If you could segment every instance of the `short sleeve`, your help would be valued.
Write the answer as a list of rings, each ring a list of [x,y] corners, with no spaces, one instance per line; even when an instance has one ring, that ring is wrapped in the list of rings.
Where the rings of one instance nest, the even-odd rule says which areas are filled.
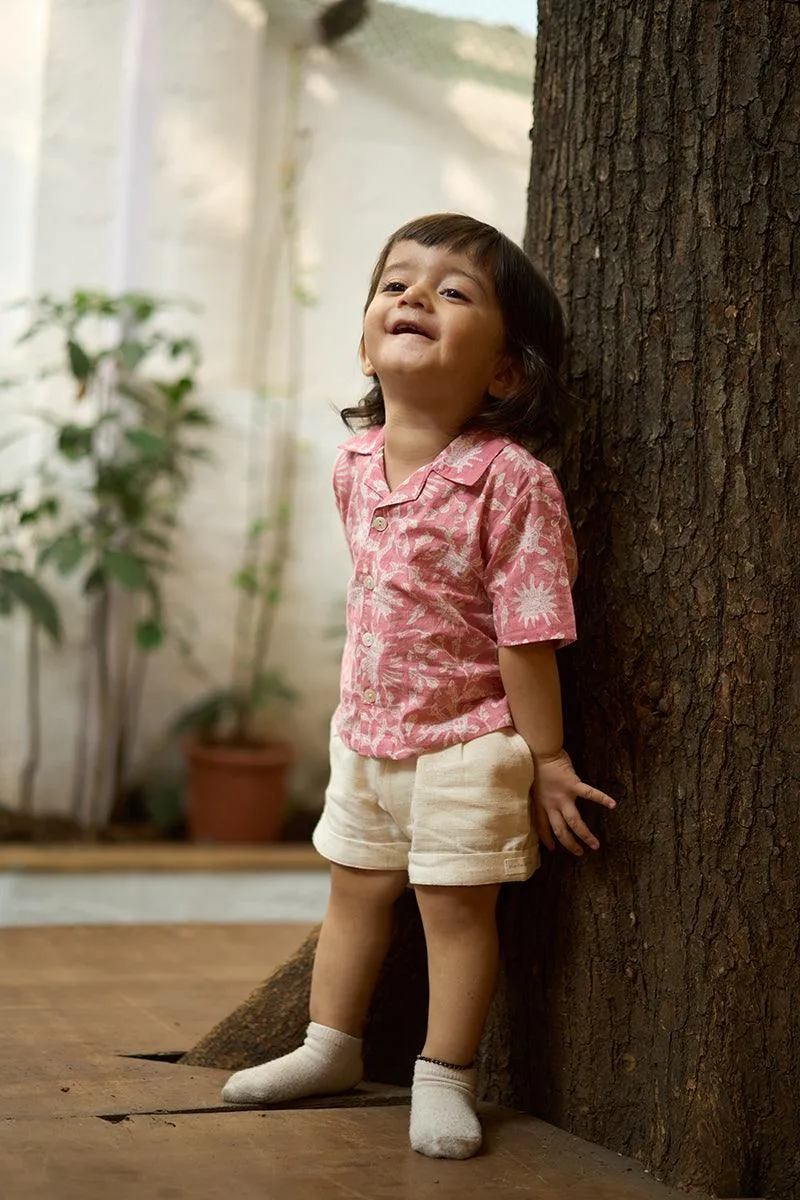
[[[336,504],[352,558],[352,548],[348,523],[348,517],[353,484],[352,461],[352,455],[345,451],[340,451],[334,464],[333,477],[333,488]]]
[[[516,497],[508,509],[496,503],[492,505],[493,521],[487,540],[488,557],[484,584],[491,601],[498,646],[510,646],[551,640],[560,648],[576,641],[576,627],[571,588],[577,574],[577,554],[573,535],[563,496],[552,472],[536,461],[537,472],[515,486]]]

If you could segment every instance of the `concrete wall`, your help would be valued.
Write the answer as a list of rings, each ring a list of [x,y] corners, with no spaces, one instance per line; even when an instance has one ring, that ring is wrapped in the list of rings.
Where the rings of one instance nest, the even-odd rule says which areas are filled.
[[[361,38],[332,51],[315,48],[308,53],[301,104],[303,175],[299,199],[303,278],[316,302],[304,311],[301,455],[291,563],[273,656],[303,697],[287,718],[301,757],[294,784],[299,801],[312,806],[321,802],[328,723],[337,695],[338,643],[327,631],[339,619],[349,565],[328,479],[336,449],[346,434],[335,410],[359,396],[362,385],[356,358],[361,311],[372,262],[389,231],[414,215],[443,209],[472,212],[519,238],[523,227],[531,103],[518,78],[505,87],[502,71],[433,72],[395,61]],[[263,383],[280,398],[287,376],[285,279],[267,320],[259,302],[258,265],[277,210],[289,43],[299,30],[277,10],[267,22],[256,0],[174,0],[161,6],[151,65],[152,137],[141,137],[131,161],[141,202],[129,234],[129,268],[149,290],[192,298],[203,307],[191,323],[205,350],[204,389],[220,423],[212,438],[213,466],[202,468],[184,512],[185,525],[169,591],[174,613],[194,627],[193,644],[210,676],[224,682],[228,674],[235,595],[229,581],[237,565],[246,521],[248,453],[252,440],[252,383]],[[128,0],[8,0],[0,9],[0,46],[15,48],[2,67],[0,142],[5,181],[0,199],[0,302],[42,290],[63,291],[78,285],[113,286],[123,245],[120,150],[129,127],[123,86],[131,13]],[[46,651],[46,754],[38,792],[41,810],[63,808],[75,730],[80,603],[64,591],[72,644],[57,655]],[[17,623],[0,623],[0,799],[12,802],[25,731],[20,716],[22,631]],[[165,727],[179,707],[197,697],[199,685],[177,652],[169,647],[152,660],[138,752],[143,764],[158,755]],[[9,482],[29,464],[35,439],[0,454],[0,476]],[[33,360],[7,348],[12,328],[5,322],[0,376]],[[453,24],[453,36],[475,40],[475,28]],[[53,403],[69,402],[56,385],[47,394]],[[4,406],[0,431],[11,419]]]

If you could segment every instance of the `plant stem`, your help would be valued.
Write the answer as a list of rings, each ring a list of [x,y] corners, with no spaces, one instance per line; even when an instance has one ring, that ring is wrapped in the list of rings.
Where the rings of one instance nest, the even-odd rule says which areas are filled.
[[[92,688],[93,629],[95,620],[94,605],[90,605],[86,620],[86,630],[82,653],[82,668],[79,689],[78,716],[74,761],[70,815],[79,821],[85,810],[87,824],[90,817],[88,810],[89,798],[86,794],[87,768],[89,753],[89,718]]]
[[[40,677],[40,648],[38,627],[33,619],[29,619],[27,633],[26,675],[27,723],[27,756],[20,775],[19,791],[20,795],[20,812],[31,815],[35,808],[35,780],[39,769],[41,753],[41,700]]]
[[[267,565],[256,594],[241,588],[238,599],[235,627],[233,689],[245,695],[234,730],[236,738],[247,738],[250,718],[249,700],[262,673],[271,641],[275,605],[270,597],[281,584],[284,557],[288,556],[288,524],[281,512],[289,503],[294,472],[294,434],[286,434],[290,404],[299,390],[300,369],[290,348],[290,364],[282,430],[272,440],[272,456],[265,448],[264,404],[255,385],[263,366],[260,356],[270,339],[281,253],[286,248],[288,285],[290,290],[290,341],[297,308],[296,196],[299,171],[299,114],[302,85],[304,48],[294,47],[290,56],[284,112],[281,159],[285,175],[279,212],[273,222],[265,248],[257,291],[258,335],[252,339],[250,373],[253,396],[251,407],[251,425],[259,427],[259,436],[252,437],[248,476],[250,502],[244,567],[255,568],[266,558]],[[272,528],[252,534],[253,523],[267,512],[272,515]],[[277,473],[269,470],[270,458],[280,464]]]
[[[117,660],[113,683],[115,697],[114,712],[114,727],[108,732],[111,740],[109,795],[110,809],[109,817],[120,821],[124,816],[124,781],[127,770],[127,762],[129,751],[129,731],[127,721],[135,613],[136,602],[134,597],[116,592],[114,610],[115,617],[113,634],[117,649]]]
[[[127,736],[125,741],[124,756],[120,766],[121,771],[119,784],[123,789],[129,781],[129,771],[137,736],[146,676],[150,655],[140,650],[135,650],[131,668],[127,692],[127,713],[126,722]]]
[[[289,308],[287,389],[283,423],[278,447],[279,469],[276,482],[274,507],[276,526],[271,554],[266,562],[255,635],[248,696],[255,695],[270,649],[277,611],[277,599],[281,594],[291,544],[290,539],[293,510],[292,501],[297,470],[297,428],[300,418],[302,372],[302,307],[296,292],[299,275],[297,191],[298,174],[295,162],[283,193],[281,205],[282,226],[288,261],[288,277],[291,294]],[[294,47],[290,64],[291,76],[290,94],[293,100],[294,120],[296,125],[302,79],[303,49]],[[252,723],[252,708],[248,708],[245,721]],[[252,729],[246,728],[242,731],[246,737],[252,735]]]
[[[89,824],[92,829],[98,828],[101,822],[100,817],[107,805],[110,716],[111,693],[108,649],[110,604],[109,587],[102,587],[95,612],[94,645],[98,689],[96,709],[97,733],[89,810]]]

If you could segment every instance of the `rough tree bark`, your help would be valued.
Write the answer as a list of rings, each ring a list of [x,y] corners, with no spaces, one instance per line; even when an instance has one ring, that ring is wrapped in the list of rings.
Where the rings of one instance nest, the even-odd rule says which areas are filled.
[[[800,7],[752,0],[639,0],[628,5],[541,0],[527,245],[565,298],[572,338],[570,377],[584,405],[563,473],[582,553],[580,644],[566,656],[572,745],[588,777],[621,798],[619,817],[606,822],[606,850],[601,859],[545,873],[509,912],[510,975],[517,988],[509,1029],[528,1024],[530,1043],[497,1093],[546,1114],[572,1131],[640,1158],[667,1180],[729,1196],[800,1196],[800,1000],[797,674],[798,586],[798,385],[800,381]],[[531,994],[524,996],[526,950],[537,964]]]
[[[528,244],[563,296],[572,333],[569,375],[582,402],[577,432],[561,466],[583,559],[577,592],[582,640],[563,656],[570,747],[586,777],[622,801],[601,832],[605,849],[579,863],[552,855],[529,885],[508,887],[501,900],[504,966],[481,1057],[483,1095],[536,1113],[573,1132],[639,1158],[665,1181],[726,1196],[800,1197],[800,1034],[798,1030],[800,873],[797,795],[798,706],[791,680],[798,623],[798,388],[800,359],[800,6],[778,0],[636,0],[627,4],[541,0]],[[200,1046],[192,1061],[237,1067],[281,1051],[281,1026],[292,1041],[304,1021],[310,946],[283,988],[269,983]],[[372,1078],[406,1079],[425,1002],[419,931],[407,896],[382,986],[402,1018],[409,1004],[416,1015],[402,1048],[375,1018],[367,1036]]]

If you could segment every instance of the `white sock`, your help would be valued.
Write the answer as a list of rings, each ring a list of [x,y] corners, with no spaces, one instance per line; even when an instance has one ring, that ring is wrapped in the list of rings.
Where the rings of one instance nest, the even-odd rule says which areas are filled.
[[[363,1078],[362,1040],[326,1026],[310,1022],[303,1046],[287,1055],[255,1067],[239,1071],[232,1075],[223,1088],[222,1099],[230,1103],[279,1103],[315,1095],[332,1094],[348,1090]]]
[[[482,1137],[480,1124],[476,1112],[476,1073],[473,1068],[463,1069],[447,1067],[417,1058],[412,1090],[410,1129],[410,1142],[414,1150],[429,1157],[463,1159],[473,1156],[480,1149]]]

